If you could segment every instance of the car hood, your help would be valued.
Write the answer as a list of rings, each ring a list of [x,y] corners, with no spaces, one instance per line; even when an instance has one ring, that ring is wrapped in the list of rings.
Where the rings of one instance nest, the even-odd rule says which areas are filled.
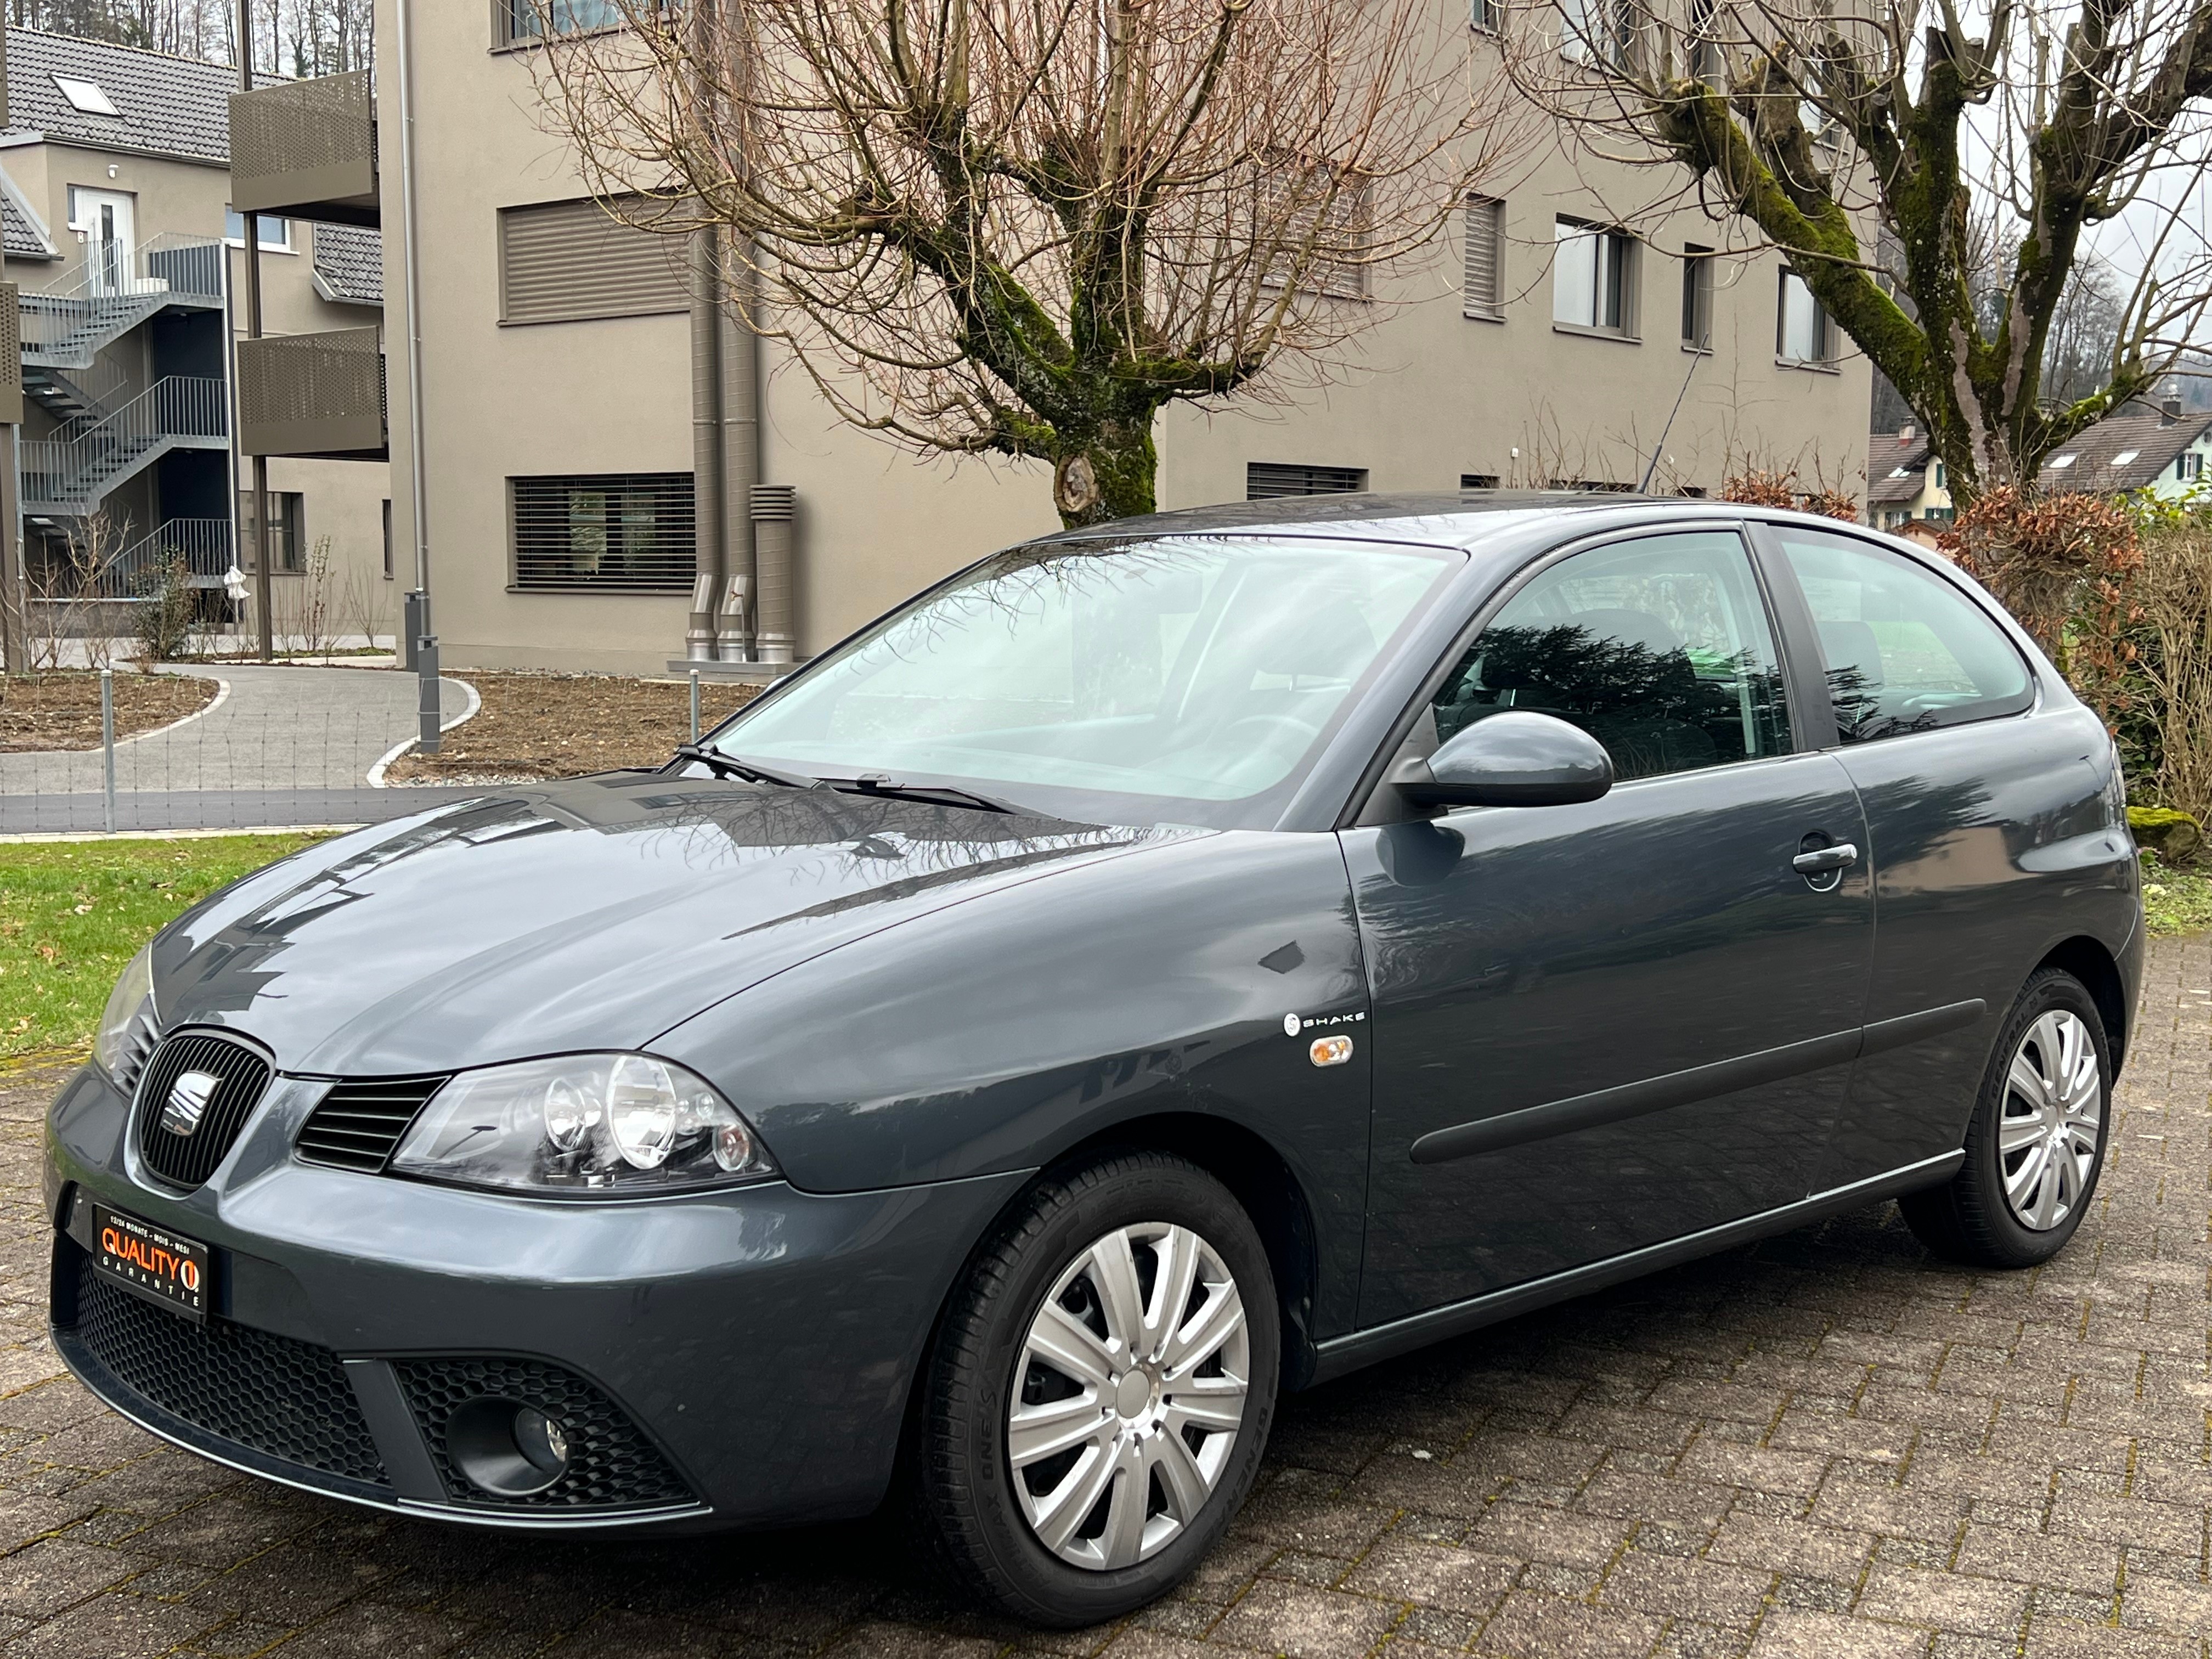
[[[621,774],[492,793],[342,837],[246,879],[179,918],[154,945],[155,1000],[161,1024],[229,1026],[267,1045],[282,1070],[321,1075],[382,1076],[439,1072],[550,1053],[637,1048],[703,1009],[818,953],[996,888],[1208,831],[1107,827],[835,793]]]

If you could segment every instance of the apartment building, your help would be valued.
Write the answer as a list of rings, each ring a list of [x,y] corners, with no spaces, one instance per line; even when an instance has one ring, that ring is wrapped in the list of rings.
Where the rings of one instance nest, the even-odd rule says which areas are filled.
[[[531,68],[539,11],[526,0],[447,6],[410,2],[429,589],[446,664],[660,672],[684,653],[696,563],[690,300],[668,243],[616,228],[595,208],[539,109]],[[1635,488],[1659,450],[1654,489],[1709,493],[1743,459],[1857,481],[1865,465],[1869,372],[1773,257],[1723,253],[1722,228],[1691,210],[1650,221],[1643,210],[1680,185],[1672,176],[1579,163],[1556,151],[1536,155],[1457,216],[1449,243],[1332,380],[1285,407],[1172,410],[1158,432],[1163,507],[1328,489],[1425,490],[1495,486]],[[791,544],[796,655],[803,659],[981,552],[1056,526],[1045,467],[921,459],[842,425],[769,346],[758,434],[760,534]],[[382,0],[377,19],[386,290],[397,296],[404,267],[395,101],[400,71],[395,0]],[[409,491],[404,353],[390,354],[396,519]],[[554,9],[579,27],[608,21],[586,0]]]
[[[99,593],[122,599],[143,589],[151,567],[183,555],[198,586],[218,591],[232,563],[252,569],[252,504],[238,493],[231,444],[235,416],[248,453],[269,453],[274,610],[280,631],[290,631],[318,588],[332,632],[397,616],[384,539],[389,494],[381,431],[355,431],[311,447],[280,419],[292,389],[279,361],[290,340],[342,334],[374,362],[381,319],[382,257],[374,228],[266,216],[258,224],[264,341],[246,341],[244,222],[231,185],[228,108],[235,73],[222,66],[21,28],[5,33],[6,125],[0,131],[0,220],[6,280],[17,283],[25,407],[21,454],[25,562],[33,594],[70,588],[88,554],[102,567],[91,579]]]

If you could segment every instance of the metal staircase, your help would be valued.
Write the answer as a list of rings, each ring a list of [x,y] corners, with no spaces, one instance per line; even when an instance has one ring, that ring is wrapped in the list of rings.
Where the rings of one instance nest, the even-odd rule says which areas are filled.
[[[105,418],[68,422],[51,438],[25,441],[21,445],[23,501],[26,511],[56,516],[77,516],[89,512],[111,491],[173,448],[223,449],[228,446],[227,403],[223,381],[216,377],[167,376]]]
[[[95,249],[63,274],[64,281],[54,288],[20,293],[22,362],[27,369],[88,369],[101,349],[164,309],[214,309],[222,307],[224,248],[220,239],[167,234],[133,250]]]

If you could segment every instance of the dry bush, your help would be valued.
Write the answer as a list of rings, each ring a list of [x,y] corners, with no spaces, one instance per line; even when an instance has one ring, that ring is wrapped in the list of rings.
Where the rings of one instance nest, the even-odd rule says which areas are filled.
[[[2125,508],[2105,498],[2077,494],[2046,494],[2005,485],[1984,491],[1940,538],[1941,545],[2002,603],[2045,652],[2086,695],[2124,676],[2125,591],[2143,561],[2142,538],[2135,519]],[[2114,710],[2100,705],[2109,721]]]
[[[2204,822],[2212,817],[2212,524],[2195,515],[2153,528],[2142,539],[2141,565],[2128,589],[2130,621],[2122,648],[2127,655],[2127,720],[2144,775],[2136,780],[2139,791]]]
[[[1748,466],[1726,478],[1719,497],[1723,501],[1763,507],[1805,511],[1849,522],[1857,522],[1860,516],[1858,503],[1845,489],[1816,477],[1810,488],[1806,487],[1795,469],[1782,471]]]

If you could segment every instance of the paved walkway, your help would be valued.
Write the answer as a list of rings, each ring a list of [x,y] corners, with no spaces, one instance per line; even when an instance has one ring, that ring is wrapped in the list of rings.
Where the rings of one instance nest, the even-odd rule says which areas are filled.
[[[115,753],[119,827],[228,827],[240,824],[348,822],[418,810],[428,801],[377,812],[340,812],[346,803],[319,797],[323,791],[365,792],[372,767],[418,730],[418,682],[411,675],[387,670],[227,665],[168,670],[222,679],[228,688],[213,707],[173,726],[118,742]],[[0,832],[99,829],[104,815],[102,756],[97,751],[0,755]],[[441,680],[441,709],[448,726],[474,707],[473,691],[459,681]],[[234,792],[254,792],[262,799],[225,799]]]
[[[968,1659],[1030,1652],[1148,1659],[1475,1654],[1668,1659],[1916,1655],[1935,1659],[2205,1655],[2212,1611],[2208,1566],[2208,1168],[2212,1168],[2212,945],[2203,939],[2154,945],[2135,1051],[2118,1098],[2109,1168],[2087,1224],[2057,1261],[2030,1274],[1976,1274],[1929,1261],[1887,1206],[1695,1264],[1504,1325],[1285,1401],[1259,1492],[1190,1586],[1122,1626],[1047,1636],[982,1617],[915,1582],[892,1535],[873,1524],[745,1539],[605,1543],[465,1533],[366,1512],[244,1478],[164,1447],[102,1410],[61,1374],[43,1334],[48,1243],[38,1198],[38,1127],[51,1080],[0,1087],[0,1656],[240,1655],[690,1659],[734,1655]]]

